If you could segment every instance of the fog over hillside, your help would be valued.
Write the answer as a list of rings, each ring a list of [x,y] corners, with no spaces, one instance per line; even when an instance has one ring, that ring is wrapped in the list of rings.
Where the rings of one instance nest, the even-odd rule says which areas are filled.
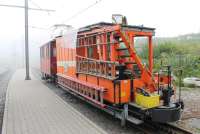
[[[156,28],[156,35],[155,39],[159,38],[158,40],[169,40],[178,35],[182,35],[178,37],[178,40],[186,39],[189,40],[196,40],[196,38],[200,37],[196,34],[187,35],[186,37],[181,34],[192,33],[196,33],[200,32],[200,20],[197,16],[200,11],[199,4],[198,0],[186,0],[182,1],[176,0],[163,1],[157,0],[154,2],[146,0],[134,1],[130,0],[126,2],[117,2],[114,0],[103,0],[97,4],[93,7],[83,12],[82,12],[88,5],[92,5],[96,0],[86,0],[82,1],[78,0],[69,1],[63,0],[55,1],[39,0],[29,1],[29,6],[33,8],[38,8],[38,7],[46,9],[52,9],[57,10],[52,13],[29,10],[29,27],[30,61],[31,65],[39,67],[39,47],[50,39],[50,29],[52,25],[57,24],[64,24],[71,25],[76,28],[95,23],[103,21],[107,22],[111,22],[111,18],[112,14],[121,14],[127,16],[128,24],[133,25],[143,25],[148,27],[152,27]],[[0,7],[0,15],[2,18],[0,24],[0,64],[4,65],[8,63],[11,66],[23,67],[24,59],[24,10],[16,8]],[[24,1],[16,0],[9,1],[7,0],[1,0],[0,4],[20,5],[24,5]],[[169,38],[161,38],[162,37],[171,37]],[[176,9],[178,4],[178,10]],[[156,40],[154,44],[156,44]]]
[[[24,38],[22,34],[18,39],[12,40],[12,41],[8,39],[5,41],[1,42],[0,57],[0,63],[2,66],[6,65],[14,67],[24,67],[24,40],[23,42]],[[50,40],[50,32],[48,31],[43,30],[37,31],[39,30],[33,30],[30,34],[30,42],[29,40],[30,48],[29,46],[30,52],[30,64],[32,67],[36,67],[39,68],[40,66],[40,55],[39,50],[40,46]],[[156,45],[161,42],[171,41],[182,42],[189,45],[191,43],[195,44],[200,45],[200,33],[196,33],[198,34],[189,34],[173,37],[167,37],[163,38],[159,37],[154,37],[154,45]],[[137,42],[139,49],[141,45],[141,44],[145,44],[145,42],[143,39],[139,39],[135,42]],[[40,36],[37,35],[39,34]]]
[[[0,46],[0,65],[4,67],[17,67],[19,68],[24,67],[25,64],[24,63],[25,59],[24,54],[25,49],[24,40],[24,35],[22,35],[17,38],[12,40],[8,38],[1,39]],[[34,67],[39,67],[39,55],[40,55],[39,51],[39,47],[50,39],[50,35],[49,32],[41,30],[41,31],[36,30],[32,30],[29,35],[29,43],[30,61],[30,65]],[[39,35],[41,36],[38,36]]]

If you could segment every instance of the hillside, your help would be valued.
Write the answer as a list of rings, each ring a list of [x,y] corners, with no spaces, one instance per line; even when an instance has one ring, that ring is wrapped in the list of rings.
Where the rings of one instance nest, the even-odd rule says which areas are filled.
[[[198,34],[188,34],[175,37],[165,38],[154,38],[154,67],[155,71],[159,70],[161,66],[161,63],[165,65],[170,65],[173,67],[175,76],[179,74],[174,70],[178,70],[176,69],[179,68],[183,69],[183,75],[184,77],[193,76],[200,77],[200,33],[196,33]],[[138,52],[141,57],[142,57],[143,61],[147,63],[148,53],[148,48],[146,45],[142,45],[141,51]],[[140,40],[138,44],[142,43],[145,44],[144,41]]]

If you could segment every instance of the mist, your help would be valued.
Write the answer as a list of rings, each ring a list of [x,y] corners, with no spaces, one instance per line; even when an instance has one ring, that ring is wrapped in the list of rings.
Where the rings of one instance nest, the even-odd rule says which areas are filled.
[[[200,32],[200,18],[196,17],[200,10],[198,6],[200,2],[193,0],[186,0],[182,1],[176,0],[170,0],[166,2],[162,2],[158,0],[154,2],[145,0],[140,1],[126,0],[126,2],[117,2],[113,0],[106,1],[104,0],[101,1],[93,7],[85,11],[83,10],[95,2],[94,0],[78,1],[79,0],[69,1],[60,0],[58,1],[50,1],[42,0],[44,1],[35,0],[29,3],[29,7],[51,9],[56,10],[56,12],[45,12],[35,11],[29,10],[29,39],[30,61],[30,66],[39,68],[40,64],[39,59],[39,47],[43,44],[49,41],[51,37],[51,29],[52,25],[62,23],[71,25],[76,28],[95,23],[103,21],[107,22],[111,22],[111,18],[112,14],[119,13],[125,15],[130,25],[143,25],[148,27],[152,27],[156,28],[156,37],[175,37],[186,34],[191,33],[196,33]],[[0,61],[1,67],[15,67],[19,68],[24,67],[24,10],[15,8],[1,7],[0,12],[1,19],[0,24]],[[10,1],[2,0],[0,4],[24,5],[24,1],[14,0]]]

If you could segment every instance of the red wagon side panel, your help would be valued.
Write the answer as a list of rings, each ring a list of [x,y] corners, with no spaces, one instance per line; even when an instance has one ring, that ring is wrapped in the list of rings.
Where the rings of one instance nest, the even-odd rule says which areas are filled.
[[[57,71],[57,64],[56,66],[57,62],[56,53],[56,48],[55,41],[51,41],[47,43],[40,47],[40,52],[41,66],[40,66],[42,74],[46,76],[51,76],[56,75]]]

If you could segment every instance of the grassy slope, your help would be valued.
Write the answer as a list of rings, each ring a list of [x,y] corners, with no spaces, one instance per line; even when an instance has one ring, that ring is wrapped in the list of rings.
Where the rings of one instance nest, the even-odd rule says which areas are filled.
[[[159,70],[159,69],[161,65],[161,60],[164,65],[171,65],[174,69],[174,74],[177,75],[176,69],[181,67],[183,70],[183,77],[192,76],[200,77],[200,33],[198,34],[191,34],[170,38],[155,38],[154,41],[154,67],[155,71]],[[139,55],[142,57],[143,61],[146,61],[148,56],[148,48],[145,44],[144,46],[143,44],[142,51]]]

